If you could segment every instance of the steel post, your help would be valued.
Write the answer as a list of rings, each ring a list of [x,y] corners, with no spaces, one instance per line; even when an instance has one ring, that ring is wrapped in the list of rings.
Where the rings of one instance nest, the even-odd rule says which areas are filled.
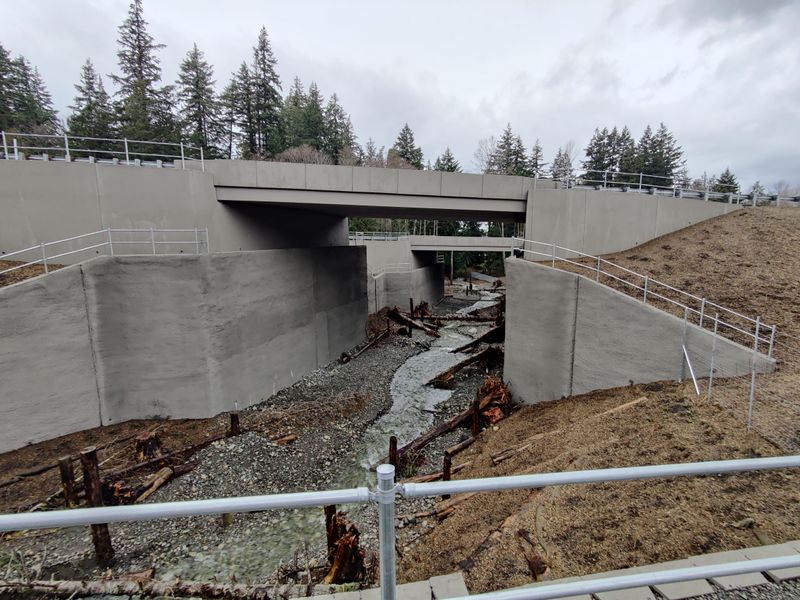
[[[701,302],[700,312],[699,319],[699,325],[702,329],[703,325],[704,317],[706,300],[704,297]]]
[[[712,341],[712,345],[709,368],[709,376],[706,399],[710,402],[712,391],[716,348],[718,327],[718,313],[716,313],[714,319],[714,324]]]
[[[195,242],[196,254],[200,255],[199,236],[199,232],[198,227],[194,229],[195,238]]]
[[[555,267],[556,253],[556,244],[554,241],[552,244],[552,265],[553,269]]]
[[[113,258],[114,254],[112,236],[111,228],[107,228],[107,234],[109,247],[110,251],[110,254]]]
[[[46,253],[46,248],[44,242],[40,245],[41,247],[42,260],[44,267],[45,274],[46,273],[50,272],[49,271]]]
[[[754,342],[754,361],[755,359],[755,355],[758,351],[758,346],[760,331],[760,315],[756,319],[755,329]]]
[[[773,353],[776,334],[776,326],[777,325],[773,324],[771,329],[771,333],[768,352],[768,357],[771,358]]]
[[[396,568],[395,545],[395,467],[388,464],[377,466],[378,489],[377,494],[377,499],[379,503],[379,536],[380,558],[380,588],[381,600],[396,600]]]
[[[756,371],[755,360],[753,360],[751,367],[751,379],[749,399],[748,406],[747,429],[749,432],[752,428],[752,420],[754,403],[755,397],[756,375]]]
[[[200,147],[200,153],[201,167],[201,171],[204,172],[205,172],[204,163],[204,156],[203,149],[204,148]]]
[[[66,162],[71,162],[71,158],[68,137],[66,133],[63,135],[65,146],[65,158]]]
[[[681,372],[680,379],[681,383],[685,378],[685,374],[686,362],[683,350],[685,347],[687,339],[688,317],[688,307],[684,306],[684,311],[683,328],[682,341],[681,366]]]
[[[8,149],[7,140],[5,131],[1,131],[2,138],[2,142],[5,160],[10,160]]]
[[[14,158],[15,160],[19,160],[19,152],[18,148],[17,139],[15,138],[11,141],[13,142]]]
[[[596,272],[596,281],[599,282],[601,269],[601,259],[598,255],[597,259]]]
[[[649,275],[645,275],[643,289],[643,303],[647,304],[646,303],[647,301],[647,297],[649,282]]]
[[[156,256],[156,247],[154,229],[150,228],[151,243],[152,249],[152,254]]]
[[[643,175],[641,172],[639,175],[639,192],[641,192],[642,188],[643,179]]]
[[[182,141],[180,144],[181,164],[181,168],[185,170],[185,158],[184,145]]]
[[[130,163],[129,150],[127,137],[124,140],[124,148],[126,165],[129,165]]]

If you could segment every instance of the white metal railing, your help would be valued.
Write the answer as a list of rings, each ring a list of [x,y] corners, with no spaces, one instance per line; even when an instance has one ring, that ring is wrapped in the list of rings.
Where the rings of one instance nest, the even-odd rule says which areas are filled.
[[[384,264],[370,271],[370,275],[374,278],[387,273],[399,273],[411,271],[411,264],[406,262],[394,263]]]
[[[737,473],[800,467],[800,455],[778,457],[670,464],[548,473],[421,483],[395,483],[395,466],[385,464],[377,467],[378,483],[375,492],[363,487],[346,489],[159,503],[10,514],[0,515],[0,532],[100,524],[105,523],[295,508],[319,507],[334,504],[364,504],[375,501],[379,508],[380,579],[382,600],[396,600],[395,511],[396,495],[411,498],[520,489],[539,489],[551,486]],[[709,567],[704,571],[684,569],[597,580],[586,580],[589,587],[581,589],[584,593],[695,579],[704,577],[800,566],[800,556],[794,556]],[[555,598],[573,594],[574,584],[566,583],[531,588],[494,592],[480,596],[497,600],[518,600]]]
[[[554,268],[562,262],[584,269],[600,283],[601,275],[621,284],[624,290],[635,296],[640,296],[644,304],[655,299],[682,310],[684,319],[694,318],[700,327],[708,329],[718,327],[721,335],[723,328],[727,330],[729,339],[740,335],[752,343],[754,351],[758,352],[766,349],[767,357],[772,357],[776,332],[776,324],[768,325],[762,322],[760,316],[753,318],[698,296],[669,285],[600,257],[558,245],[554,242],[549,243],[512,237],[512,251],[540,257],[545,261],[549,261]],[[711,312],[719,314],[711,318]],[[576,257],[583,260],[572,260]],[[616,270],[617,274],[608,270]]]
[[[409,237],[409,233],[399,232],[360,232],[350,232],[349,237],[349,241],[355,241],[357,245],[366,241],[395,241],[405,237]]]
[[[208,228],[161,229],[151,228],[126,229],[108,228],[102,230],[49,242],[42,243],[31,247],[0,255],[0,260],[19,262],[0,270],[0,275],[30,266],[42,264],[45,273],[49,273],[50,267],[58,259],[93,250],[97,251],[107,249],[109,255],[139,255],[178,254],[184,252],[159,252],[160,248],[168,246],[167,250],[187,246],[193,254],[209,253],[209,239]]]
[[[20,133],[1,131],[0,136],[0,151],[6,160],[53,160],[71,162],[92,162],[112,164],[167,166],[185,168],[188,161],[199,161],[204,172],[204,157],[202,148],[183,142],[162,142],[139,140],[124,138],[101,138],[80,136]],[[25,155],[29,152],[34,152],[39,154]]]

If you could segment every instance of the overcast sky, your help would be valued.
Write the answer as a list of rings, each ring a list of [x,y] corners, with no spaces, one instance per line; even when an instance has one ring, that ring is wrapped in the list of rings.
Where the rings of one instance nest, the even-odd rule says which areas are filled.
[[[628,125],[637,138],[647,123],[665,122],[683,146],[691,176],[718,173],[728,165],[747,186],[757,178],[767,185],[783,180],[799,185],[800,121],[800,0],[692,0],[430,1],[378,2],[372,1],[143,0],[152,35],[167,46],[160,54],[165,82],[175,80],[179,62],[195,41],[214,66],[219,89],[242,60],[249,60],[260,26],[268,28],[285,92],[294,77],[317,82],[325,96],[335,91],[351,116],[361,143],[371,137],[380,145],[390,146],[406,121],[431,162],[449,145],[466,170],[474,170],[473,154],[480,138],[497,135],[509,121],[528,147],[540,137],[548,162],[558,148],[573,140],[581,155],[594,127]],[[82,62],[89,56],[104,75],[115,71],[117,28],[126,15],[129,0],[3,0],[0,10],[0,42],[13,54],[23,54],[39,68],[64,118]]]

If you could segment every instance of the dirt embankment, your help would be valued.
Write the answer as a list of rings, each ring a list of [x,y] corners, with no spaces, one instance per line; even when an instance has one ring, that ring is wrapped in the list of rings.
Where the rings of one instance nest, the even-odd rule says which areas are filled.
[[[607,259],[733,309],[778,325],[777,353],[779,372],[759,377],[752,432],[746,432],[748,382],[716,380],[711,403],[696,395],[690,384],[664,383],[605,390],[523,409],[492,430],[483,431],[480,440],[454,460],[454,464],[472,461],[455,479],[501,475],[778,455],[796,452],[800,444],[796,395],[800,378],[800,312],[797,303],[800,267],[792,252],[800,240],[800,210],[762,208],[740,211],[683,230]],[[751,474],[576,486],[475,495],[405,552],[400,564],[402,581],[412,581],[462,568],[472,593],[530,583],[534,578],[524,556],[520,531],[526,531],[554,577],[574,576],[714,552],[800,538],[800,474],[789,470]],[[510,449],[520,449],[496,465],[491,456]]]
[[[0,274],[0,287],[7,286],[34,277],[45,274],[44,266],[39,264],[35,264],[18,268],[12,271]],[[24,264],[24,263],[17,261],[0,260],[0,271],[1,271]],[[57,264],[48,264],[48,270],[53,271],[61,268],[65,265]]]

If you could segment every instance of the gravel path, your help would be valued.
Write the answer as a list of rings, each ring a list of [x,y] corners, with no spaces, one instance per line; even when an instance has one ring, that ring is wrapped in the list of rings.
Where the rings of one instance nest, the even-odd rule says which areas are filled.
[[[758,586],[729,591],[723,591],[704,596],[698,597],[698,600],[795,600],[800,598],[800,581],[795,580],[781,584],[777,584],[771,583],[767,585]]]

